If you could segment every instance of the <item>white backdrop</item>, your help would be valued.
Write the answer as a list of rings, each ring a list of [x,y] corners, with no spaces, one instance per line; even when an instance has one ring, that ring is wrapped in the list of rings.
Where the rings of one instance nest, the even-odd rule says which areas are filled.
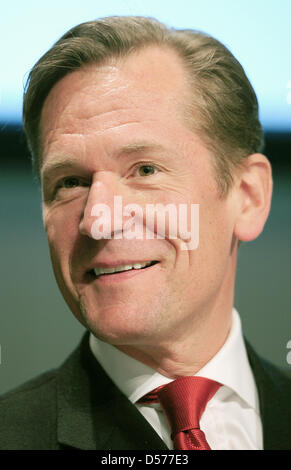
[[[23,85],[30,69],[42,54],[67,30],[78,23],[109,15],[136,15],[153,16],[174,27],[199,29],[212,35],[228,46],[244,67],[254,87],[259,99],[261,119],[265,129],[282,130],[291,130],[291,0],[285,0],[109,0],[105,1],[95,0],[51,0],[47,2],[36,0],[16,0],[1,2],[0,17],[1,70],[0,77],[0,123],[19,122],[21,117]]]

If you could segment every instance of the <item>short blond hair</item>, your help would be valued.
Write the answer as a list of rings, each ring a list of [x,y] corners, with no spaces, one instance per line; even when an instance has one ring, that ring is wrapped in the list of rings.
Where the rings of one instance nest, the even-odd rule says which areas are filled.
[[[217,180],[222,191],[225,195],[233,182],[233,171],[250,154],[262,151],[264,143],[263,132],[258,117],[258,102],[254,91],[241,65],[224,45],[212,37],[202,32],[193,30],[179,30],[171,28],[152,18],[126,16],[128,17],[108,17],[78,25],[67,32],[42,56],[32,69],[28,78],[24,95],[23,112],[24,129],[34,165],[38,174],[40,174],[41,162],[41,114],[44,101],[55,84],[63,77],[73,71],[90,64],[102,64],[112,57],[122,58],[146,46],[156,45],[173,49],[182,60],[189,77],[189,83],[193,90],[193,101],[189,104],[189,108],[195,109],[195,124],[193,118],[193,130],[198,133],[213,154]]]

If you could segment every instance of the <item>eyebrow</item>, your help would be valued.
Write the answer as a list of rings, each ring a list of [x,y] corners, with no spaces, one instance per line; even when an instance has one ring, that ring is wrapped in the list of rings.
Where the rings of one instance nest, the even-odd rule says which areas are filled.
[[[165,152],[169,153],[166,148],[162,145],[153,142],[141,141],[142,142],[131,143],[121,147],[115,154],[114,158],[118,159],[119,158],[126,155],[146,153],[147,152],[155,153],[160,152],[165,153]],[[44,164],[41,170],[41,175],[44,182],[48,181],[51,174],[58,170],[67,169],[72,168],[78,166],[78,160],[71,157],[62,157],[58,156],[50,162]]]
[[[121,156],[124,154],[142,153],[149,152],[156,152],[161,151],[165,152],[166,148],[163,146],[159,144],[150,142],[142,141],[143,142],[134,143],[123,146],[117,153],[117,157]]]

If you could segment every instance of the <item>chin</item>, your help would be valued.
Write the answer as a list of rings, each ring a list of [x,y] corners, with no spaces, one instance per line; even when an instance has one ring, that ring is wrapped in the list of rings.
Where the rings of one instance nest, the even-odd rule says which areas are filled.
[[[130,345],[134,346],[135,345],[142,344],[146,341],[147,335],[146,335],[139,331],[129,331],[124,328],[119,328],[115,326],[114,328],[103,327],[103,325],[97,324],[88,324],[87,327],[92,334],[99,339],[104,342],[114,345],[119,346],[124,345]]]
[[[152,336],[153,332],[153,326],[148,324],[148,326],[144,320],[143,315],[141,315],[140,308],[133,309],[131,305],[130,309],[125,306],[122,308],[113,308],[113,307],[100,310],[89,308],[82,304],[81,309],[82,320],[80,320],[92,334],[102,341],[115,345],[137,344]]]

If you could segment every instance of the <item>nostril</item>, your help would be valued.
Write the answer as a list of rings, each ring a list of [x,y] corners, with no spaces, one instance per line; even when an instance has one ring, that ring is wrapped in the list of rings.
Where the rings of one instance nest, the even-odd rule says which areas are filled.
[[[92,236],[91,231],[91,227],[93,222],[93,218],[92,221],[90,221],[83,216],[85,215],[83,215],[81,220],[79,224],[79,230],[82,235],[90,236],[90,237]]]

